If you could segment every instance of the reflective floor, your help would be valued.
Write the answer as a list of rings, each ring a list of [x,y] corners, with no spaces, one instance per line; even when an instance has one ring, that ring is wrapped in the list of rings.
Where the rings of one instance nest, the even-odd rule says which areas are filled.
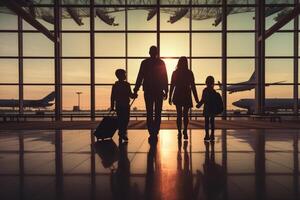
[[[295,130],[216,130],[216,142],[204,144],[203,140],[204,130],[189,130],[189,141],[178,142],[176,130],[161,130],[158,142],[150,145],[147,140],[148,134],[146,130],[129,130],[129,143],[119,143],[117,136],[111,141],[100,142],[95,143],[90,130],[68,130],[46,131],[33,130],[35,131],[0,131],[0,200],[27,199],[84,199],[124,199],[217,199],[299,199],[299,131]]]

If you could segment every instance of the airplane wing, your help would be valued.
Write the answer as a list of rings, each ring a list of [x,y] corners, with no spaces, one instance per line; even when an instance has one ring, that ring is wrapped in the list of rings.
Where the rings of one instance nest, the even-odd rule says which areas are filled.
[[[265,86],[276,85],[287,82],[285,81],[278,81],[280,82],[276,82],[265,84]]]

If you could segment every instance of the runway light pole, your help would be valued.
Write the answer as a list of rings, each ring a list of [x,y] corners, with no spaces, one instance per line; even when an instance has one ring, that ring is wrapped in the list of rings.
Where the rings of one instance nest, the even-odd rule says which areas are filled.
[[[78,96],[78,110],[80,110],[80,94],[81,96],[82,92],[76,92],[76,93]]]

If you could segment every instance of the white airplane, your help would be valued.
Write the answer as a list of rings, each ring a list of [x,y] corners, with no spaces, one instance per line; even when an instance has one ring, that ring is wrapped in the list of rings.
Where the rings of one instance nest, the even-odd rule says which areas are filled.
[[[276,112],[281,109],[288,110],[290,110],[294,108],[294,100],[290,98],[268,98],[270,99],[265,99],[265,110],[268,111]],[[248,110],[248,113],[254,113],[256,104],[255,99],[241,99],[237,101],[232,103],[234,106]],[[300,101],[299,99],[298,105],[300,108]]]
[[[50,103],[55,100],[55,92],[52,92],[48,94],[48,95],[41,99],[29,100],[23,100],[23,107],[34,108],[44,108],[52,106],[55,103]],[[15,99],[0,99],[0,107],[9,107],[14,108],[19,106],[19,100]]]
[[[237,85],[231,85],[226,88],[230,95],[231,94],[237,92],[245,91],[254,89],[256,84],[256,75],[254,71],[253,73],[248,81],[237,83]],[[271,86],[269,85],[279,84],[284,82],[286,81],[278,81],[280,82],[276,82],[265,84],[265,86]],[[219,90],[223,90],[222,84],[218,80]],[[239,84],[241,85],[238,85]]]
[[[108,25],[114,26],[118,26],[118,23],[115,23],[115,19],[111,14],[118,12],[124,12],[125,8],[121,6],[125,4],[125,0],[97,0],[97,4],[108,6],[108,7],[101,7],[95,8],[95,14],[99,19]],[[29,13],[32,17],[42,19],[47,22],[53,24],[54,22],[54,15],[53,8],[41,7],[36,7],[32,5],[45,4],[49,4],[49,0],[13,0],[17,3]],[[222,21],[222,7],[213,7],[209,6],[207,7],[193,7],[193,11],[191,16],[193,20],[203,20],[213,18],[216,20],[212,25],[217,27]],[[83,25],[82,18],[90,16],[89,7],[68,7],[62,9],[62,19],[71,18],[80,26]],[[189,19],[189,8],[171,8],[161,7],[160,11],[171,15],[168,21],[170,23],[174,23],[185,17]],[[128,7],[127,10],[144,10],[148,11],[148,15],[145,20],[149,21],[157,14],[158,10],[155,8],[142,7],[142,5],[153,5],[153,1],[130,0],[126,3],[129,5],[141,5],[141,7]],[[276,13],[278,13],[274,18],[275,22],[279,20],[284,16],[293,10],[291,7],[267,7],[265,13],[266,18]],[[229,7],[227,10],[227,15],[238,14],[236,13],[254,12],[256,8],[250,7],[246,7],[247,4],[244,0],[229,0],[228,3],[235,4],[242,3],[245,7]],[[88,5],[90,0],[62,0],[62,4]],[[188,5],[189,0],[178,0],[170,2],[170,5],[177,4]],[[5,7],[0,7],[0,13],[15,14]],[[206,0],[206,4],[220,4],[221,0]],[[290,0],[274,0],[274,3],[291,3]],[[192,5],[205,5],[204,1],[194,1]],[[111,7],[109,8],[109,5],[120,5],[120,7]]]

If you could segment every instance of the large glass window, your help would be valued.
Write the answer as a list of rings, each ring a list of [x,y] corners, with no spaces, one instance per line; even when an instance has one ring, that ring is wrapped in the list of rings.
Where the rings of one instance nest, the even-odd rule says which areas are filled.
[[[184,56],[188,57],[189,67],[194,73],[199,95],[205,86],[205,78],[211,74],[215,79],[217,92],[227,88],[227,112],[231,113],[244,108],[238,107],[232,103],[244,99],[250,99],[255,100],[255,88],[257,81],[255,70],[260,67],[258,60],[260,56],[256,48],[257,43],[256,16],[257,1],[252,0],[226,1],[226,23],[224,23],[222,1],[206,1],[202,0],[182,1],[157,0],[145,1],[117,0],[109,1],[95,0],[94,12],[95,16],[91,17],[90,0],[83,1],[62,1],[61,45],[62,43],[61,73],[63,93],[63,112],[73,112],[79,101],[82,110],[86,111],[86,115],[90,116],[91,98],[95,98],[97,111],[107,111],[110,103],[110,93],[111,87],[117,79],[115,75],[115,70],[120,68],[126,70],[128,82],[134,87],[141,61],[149,56],[149,47],[156,44],[159,48],[160,55],[166,64],[169,82],[172,74],[176,67],[179,57]],[[0,7],[0,68],[2,72],[0,78],[1,97],[18,99],[18,94],[24,92],[24,98],[38,98],[55,89],[55,70],[54,43],[39,31],[24,20],[18,23],[19,18],[4,7]],[[298,57],[293,51],[299,46],[294,39],[294,21],[292,20],[265,40],[265,66],[266,98],[293,98],[294,84],[294,70],[298,67],[295,62]],[[293,9],[295,1],[266,1],[265,10],[265,29],[267,30],[277,23]],[[34,9],[25,8],[42,25],[53,33],[54,27],[54,12],[53,1],[34,2]],[[141,89],[134,108],[144,113],[143,94]],[[170,106],[165,103],[163,108],[175,111],[175,106]],[[221,82],[226,80],[225,86],[220,87]],[[95,84],[96,90],[94,97],[92,90]],[[50,110],[54,115],[54,106],[50,106]],[[77,92],[82,92],[78,97]]]

